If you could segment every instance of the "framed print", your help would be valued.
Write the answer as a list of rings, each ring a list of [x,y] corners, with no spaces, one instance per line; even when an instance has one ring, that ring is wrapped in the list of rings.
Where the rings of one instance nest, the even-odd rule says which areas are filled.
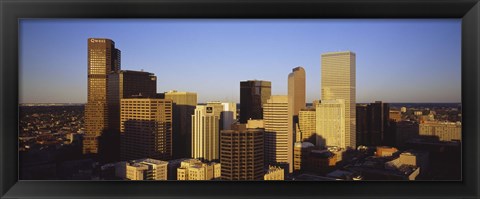
[[[172,197],[201,198],[221,197],[304,198],[386,198],[419,197],[478,198],[479,89],[480,5],[477,0],[462,1],[307,1],[46,1],[2,1],[0,5],[2,34],[0,114],[0,190],[2,198],[168,198]]]

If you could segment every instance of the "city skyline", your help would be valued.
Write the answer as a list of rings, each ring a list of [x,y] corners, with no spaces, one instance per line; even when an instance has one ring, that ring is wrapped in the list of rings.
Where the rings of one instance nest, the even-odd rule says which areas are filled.
[[[86,54],[85,41],[90,37],[111,38],[122,52],[122,70],[144,70],[155,74],[157,78],[157,93],[174,90],[198,93],[198,103],[205,103],[211,101],[230,101],[239,103],[239,81],[256,80],[272,81],[272,95],[287,95],[287,74],[295,67],[300,66],[305,67],[307,103],[320,99],[321,53],[349,50],[357,53],[357,103],[366,103],[378,100],[389,102],[461,102],[460,65],[460,20],[454,20],[26,20],[20,22],[20,84],[19,93],[20,103],[86,103]],[[203,74],[210,75],[215,78],[205,78]],[[181,72],[182,81],[178,81]],[[233,78],[227,74],[235,74]]]
[[[197,93],[171,91],[157,94],[157,76],[150,72],[122,70],[121,51],[112,39],[88,38],[87,70],[88,101],[78,118],[76,111],[69,112],[65,110],[51,114],[47,118],[60,113],[71,115],[63,121],[48,120],[56,125],[65,125],[59,129],[53,125],[44,122],[45,117],[42,112],[22,116],[23,132],[34,136],[18,138],[24,146],[19,148],[27,158],[19,161],[35,161],[32,157],[48,156],[63,168],[68,169],[57,174],[56,167],[37,167],[27,170],[32,178],[78,178],[95,180],[104,179],[143,180],[167,180],[176,175],[178,180],[260,180],[300,180],[312,174],[317,179],[371,180],[382,179],[414,180],[428,178],[436,174],[436,170],[429,170],[429,160],[437,166],[439,159],[429,158],[430,151],[419,151],[414,143],[423,142],[456,145],[460,144],[461,107],[438,110],[429,108],[392,110],[379,112],[367,107],[365,115],[356,115],[356,109],[362,110],[363,105],[356,104],[356,53],[351,51],[325,53],[321,55],[321,94],[324,99],[313,101],[315,114],[305,117],[301,112],[306,109],[306,74],[303,67],[294,67],[288,77],[288,95],[271,95],[270,81],[254,81],[240,82],[241,103],[257,108],[262,103],[263,116],[259,119],[257,113],[245,116],[250,119],[246,122],[237,121],[238,104],[230,102],[211,101],[205,105],[197,104]],[[184,136],[173,136],[173,134],[191,134],[191,155],[186,154],[184,150],[174,151],[174,143],[185,143],[189,140]],[[96,163],[70,169],[58,163],[68,160]],[[316,144],[295,141],[296,135],[304,133],[309,142],[312,137],[312,122],[315,123],[314,138]],[[379,132],[381,142],[373,146],[357,145],[367,140],[377,140]],[[370,129],[381,118],[390,121]],[[191,131],[186,130],[188,126],[187,115],[191,116]],[[356,132],[357,123],[365,131]],[[383,103],[376,100],[375,105]],[[25,122],[31,118],[33,123]],[[265,103],[264,97],[270,97]],[[383,129],[388,131],[376,132]],[[402,147],[406,143],[408,148]]]

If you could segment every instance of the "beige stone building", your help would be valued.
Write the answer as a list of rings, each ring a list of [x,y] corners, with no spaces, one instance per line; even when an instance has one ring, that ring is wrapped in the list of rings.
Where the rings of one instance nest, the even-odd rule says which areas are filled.
[[[299,121],[297,126],[296,139],[297,142],[305,142],[316,143],[316,138],[315,140],[316,132],[316,109],[314,108],[304,108],[306,109],[301,109],[299,112],[298,119]]]
[[[296,132],[296,128],[298,123],[298,119],[299,111],[306,106],[306,76],[305,71],[303,67],[297,67],[292,69],[292,72],[288,76],[288,133],[289,137],[288,141],[288,157],[287,157],[289,165],[289,173],[293,172],[293,144],[295,140],[295,135],[299,132]]]
[[[283,168],[274,166],[269,166],[269,167],[264,176],[264,180],[284,180],[285,172]]]
[[[124,160],[129,160],[143,158],[151,158],[165,160],[171,159],[172,155],[172,100],[149,98],[130,98],[128,99],[121,99],[121,126],[120,131],[122,140],[121,141],[121,158]]]
[[[246,128],[265,128],[264,121],[262,118],[261,120],[259,119],[257,120],[249,120],[248,119]]]
[[[167,180],[167,170],[168,162],[147,158],[146,159],[142,159],[125,162],[116,165],[116,169],[121,170],[121,171],[125,170],[125,178],[129,180]]]
[[[293,157],[293,144],[289,145],[290,141],[288,140],[293,140],[293,135],[289,135],[288,126],[288,96],[273,95],[267,102],[263,108],[265,131],[265,164],[274,165],[278,163],[289,163],[289,152],[292,152]]]
[[[219,160],[219,153],[220,147],[219,143],[220,135],[220,121],[221,113],[223,110],[223,105],[220,103],[215,102],[211,103],[207,103],[207,105],[197,105],[195,111],[193,116],[192,114],[192,158],[205,160],[208,161]]]
[[[419,124],[419,135],[422,136],[436,136],[438,137],[440,141],[462,140],[461,131],[462,127],[461,123],[445,122],[425,122]]]
[[[350,146],[347,140],[346,125],[346,118],[345,101],[342,99],[338,99],[336,100],[322,100],[321,103],[317,104],[316,111],[316,127],[317,139],[316,137],[317,146],[335,146],[343,148]]]
[[[342,52],[335,52],[325,53],[321,55],[321,92],[322,100],[336,100],[340,99],[344,100],[345,106],[345,122],[344,126],[345,131],[344,135],[345,139],[343,145],[352,148],[356,148],[356,130],[355,132],[356,124],[356,70],[356,54],[350,51],[346,51]]]
[[[177,169],[177,180],[206,180],[219,179],[221,176],[221,164],[212,162],[210,163],[204,163],[199,160],[195,159],[189,159],[181,162],[181,166]]]

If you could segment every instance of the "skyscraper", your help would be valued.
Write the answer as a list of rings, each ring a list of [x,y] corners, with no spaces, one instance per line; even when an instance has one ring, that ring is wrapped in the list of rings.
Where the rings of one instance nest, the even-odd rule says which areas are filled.
[[[298,124],[298,116],[300,109],[305,108],[306,97],[305,88],[305,71],[301,66],[294,68],[290,74],[288,74],[288,118],[289,134],[293,135],[292,142],[292,146],[297,136],[296,128]]]
[[[108,145],[108,148],[102,149],[105,151],[106,155],[104,159],[109,160],[118,160],[120,156],[120,104],[120,99],[133,98],[137,96],[152,98],[156,96],[156,76],[152,73],[137,71],[122,70],[117,72],[114,72],[108,75],[108,89],[107,93],[108,103],[108,124],[110,130],[102,135],[99,140],[101,145]]]
[[[171,159],[172,155],[172,100],[149,98],[130,98],[121,100],[121,158],[124,160],[128,160],[144,158],[151,158],[163,160]]]
[[[288,136],[289,134],[288,144],[292,146],[290,151],[289,147],[288,161],[290,169],[288,171],[293,172],[293,144],[296,137],[295,135],[300,132],[296,132],[296,128],[298,124],[298,119],[299,111],[306,106],[306,83],[305,70],[301,67],[297,67],[291,70],[293,71],[288,75]]]
[[[389,116],[390,108],[388,103],[382,103],[381,101],[377,101],[368,105],[367,114],[368,115],[367,119],[367,123],[369,127],[369,140],[370,138],[369,144],[374,146],[378,146],[384,144],[384,140],[385,134],[388,129],[390,120]]]
[[[165,92],[165,99],[169,99],[173,101],[173,154],[174,158],[180,158],[191,157],[192,135],[192,119],[191,114],[193,116],[195,108],[197,104],[197,94],[192,92],[181,92],[175,90],[171,91]]]
[[[89,38],[88,41],[87,59],[88,65],[88,88],[87,103],[85,107],[85,134],[83,144],[83,154],[95,154],[99,153],[99,142],[98,137],[109,130],[109,118],[108,107],[109,99],[107,94],[109,89],[108,84],[109,79],[108,76],[111,73],[117,72],[121,69],[120,58],[120,50],[115,48],[115,44],[111,39],[95,38]],[[108,148],[108,145],[103,147]]]
[[[231,130],[221,130],[221,153],[220,160],[222,167],[222,180],[263,180],[264,160],[264,129],[260,128],[247,128],[245,124],[233,124]]]
[[[357,114],[356,118],[357,122],[356,124],[357,132],[357,145],[375,146],[379,146],[387,143],[385,141],[385,137],[390,125],[389,111],[390,109],[388,103],[383,103],[380,101],[376,101],[375,103],[371,103],[367,105],[357,105]]]
[[[262,107],[267,101],[271,95],[271,81],[251,80],[247,80],[249,81],[244,81],[240,82],[240,123],[246,123],[248,119],[263,119],[263,111]]]
[[[273,165],[280,163],[286,163],[293,164],[289,162],[289,156],[290,152],[293,153],[293,145],[289,145],[289,139],[292,140],[294,135],[289,135],[288,126],[288,96],[271,96],[270,98],[264,106],[263,111],[264,115],[265,137],[265,158],[266,164]],[[293,167],[289,165],[289,167]]]
[[[306,77],[305,70],[301,67],[297,67],[291,70],[293,71],[288,75],[288,93],[289,111],[289,115],[294,116],[298,116],[299,112],[301,109],[306,107]]]
[[[350,51],[346,51],[344,52],[336,52],[326,53],[321,55],[321,90],[322,100],[332,100],[343,99],[345,103],[345,113],[346,111],[345,120],[345,144],[341,144],[347,147],[355,148],[356,146],[355,130],[356,126],[355,123],[356,119],[355,115],[356,107],[356,54]]]
[[[348,147],[347,137],[345,126],[346,121],[345,100],[341,99],[335,100],[322,100],[321,103],[318,103],[316,109],[316,120],[317,146],[325,147],[328,146],[334,146],[344,148]]]
[[[209,161],[215,160],[219,160],[219,152],[220,148],[219,144],[220,134],[220,124],[221,113],[223,110],[223,105],[220,103],[207,103],[207,105],[197,105],[193,115],[192,116],[192,158],[204,160]]]
[[[367,118],[368,116],[367,112],[368,106],[364,104],[359,104],[357,105],[356,106],[356,143],[358,146],[363,145],[369,145],[368,132],[368,125]]]

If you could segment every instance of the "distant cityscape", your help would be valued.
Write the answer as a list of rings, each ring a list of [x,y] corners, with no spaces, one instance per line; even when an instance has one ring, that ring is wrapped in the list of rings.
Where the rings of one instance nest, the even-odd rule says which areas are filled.
[[[89,38],[87,42],[88,48],[88,92],[87,103],[66,103],[20,104],[19,143],[20,180],[27,180],[271,180],[305,181],[362,180],[461,180],[462,103],[390,103],[379,101],[356,103],[356,53],[351,51],[321,53],[321,99],[306,102],[306,70],[301,66],[293,67],[288,75],[288,95],[272,95],[272,83],[268,80],[239,80],[240,103],[229,101],[211,101],[199,103],[196,92],[172,90],[157,94],[157,75],[146,71],[121,70],[121,51],[116,48],[114,40],[103,38]]]

